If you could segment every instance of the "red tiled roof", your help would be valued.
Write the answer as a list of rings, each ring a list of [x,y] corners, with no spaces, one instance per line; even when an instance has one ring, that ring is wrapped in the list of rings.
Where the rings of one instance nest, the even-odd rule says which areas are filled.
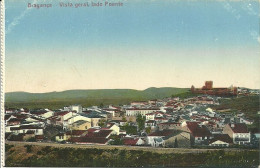
[[[156,117],[155,120],[168,120],[166,118],[158,117]]]
[[[136,144],[139,139],[137,138],[126,138],[128,139],[123,139],[124,146],[125,145],[129,145],[133,146],[136,145]]]
[[[67,130],[66,135],[72,135],[79,136],[87,132],[87,130],[74,130],[70,131],[68,131]]]
[[[63,116],[69,113],[68,111],[63,111],[65,112],[60,112],[54,114],[56,115]]]
[[[159,110],[159,108],[128,108],[125,110]]]
[[[214,138],[209,141],[209,144],[214,143],[214,142],[219,140],[227,143],[233,143],[232,139],[230,138],[228,134],[218,134],[214,135]]]
[[[38,140],[43,140],[44,138],[44,136],[42,135],[37,135],[34,137]]]
[[[109,134],[110,136],[110,133],[114,130],[97,130],[93,132],[87,132],[89,133],[85,136],[88,137],[99,137],[106,138]]]
[[[234,127],[231,127],[233,125],[229,124],[230,126],[234,133],[248,133],[248,130],[246,124],[242,123],[241,123],[234,124]]]
[[[197,122],[187,122],[187,126],[191,133],[194,137],[204,137],[209,136],[211,135],[210,131],[205,127],[207,126],[202,125],[204,126],[199,126]]]
[[[21,122],[21,119],[16,118],[12,118],[7,122]]]
[[[39,111],[31,112],[31,114],[37,115],[41,115],[47,113],[45,112],[49,112],[44,110],[43,111]]]
[[[27,118],[27,115],[16,115],[14,114],[13,116],[19,119],[23,119]]]

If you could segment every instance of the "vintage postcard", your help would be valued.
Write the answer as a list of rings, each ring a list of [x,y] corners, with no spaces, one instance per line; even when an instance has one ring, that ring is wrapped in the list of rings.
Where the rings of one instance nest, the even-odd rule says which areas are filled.
[[[259,167],[259,141],[260,137],[259,122],[260,67],[259,0],[1,0],[1,167],[8,167]]]

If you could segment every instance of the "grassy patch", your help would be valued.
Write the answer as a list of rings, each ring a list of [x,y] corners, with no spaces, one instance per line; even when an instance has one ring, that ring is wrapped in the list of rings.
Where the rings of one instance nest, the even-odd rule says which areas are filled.
[[[31,166],[36,167],[36,166],[47,167],[113,167],[143,167],[141,166],[150,167],[160,167],[164,166],[172,167],[176,166],[180,167],[185,166],[195,166],[210,167],[214,166],[219,167],[226,167],[230,166],[241,167],[252,167],[258,165],[259,152],[257,151],[244,150],[239,152],[237,151],[226,151],[222,150],[216,151],[210,151],[202,153],[160,153],[148,151],[136,150],[115,149],[79,148],[66,148],[44,147],[38,147],[36,148],[32,148],[32,152],[33,154],[26,157],[17,159],[18,152],[13,152],[16,154],[7,155],[6,166],[23,166],[27,167]],[[20,155],[26,155],[26,150],[19,150]],[[17,148],[13,148],[16,150]],[[20,152],[23,151],[24,153]]]

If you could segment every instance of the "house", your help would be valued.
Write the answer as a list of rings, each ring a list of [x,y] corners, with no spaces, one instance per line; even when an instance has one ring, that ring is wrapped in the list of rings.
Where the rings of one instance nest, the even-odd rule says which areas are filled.
[[[36,125],[21,125],[17,127],[10,127],[10,132],[17,133],[17,134],[20,133],[26,133],[28,131],[34,131],[35,135],[43,135],[43,128]]]
[[[155,127],[156,126],[156,122],[153,120],[149,120],[145,122],[145,127]]]
[[[115,118],[115,114],[120,112],[119,108],[115,107],[111,105],[110,104],[109,108],[103,108],[103,110],[111,114],[113,118],[114,116]],[[111,119],[112,119],[112,118],[111,117]]]
[[[155,117],[155,113],[153,112],[154,113],[150,113],[146,114],[146,120],[154,120]]]
[[[165,144],[164,140],[162,139],[169,136],[173,134],[174,133],[173,130],[164,130],[162,131],[158,131],[151,133],[147,136],[147,144],[153,146],[153,147],[157,147],[162,146],[162,148]]]
[[[231,145],[232,143],[233,145],[233,142],[231,138],[230,138],[228,134],[215,134],[213,139],[210,139],[209,142],[209,146],[225,147],[227,147]]]
[[[243,123],[247,124],[248,125],[252,125],[253,124],[253,120],[248,119],[244,118],[240,118],[240,122]]]
[[[80,137],[84,136],[89,132],[86,130],[70,130],[72,131],[68,131],[65,133],[60,133],[55,136],[55,140],[58,142],[67,141],[72,137]]]
[[[17,109],[13,108],[5,108],[5,113],[8,114],[14,113],[17,112]]]
[[[91,128],[87,130],[89,131],[88,132],[87,136],[89,137],[93,137],[93,138],[97,137],[102,138],[100,137],[104,138],[108,138],[112,135],[115,135],[116,134],[115,131],[108,129],[100,129]]]
[[[155,120],[155,118],[160,118],[164,117],[165,114],[162,112],[156,111],[158,112],[154,112],[146,114],[145,113],[146,120]]]
[[[79,120],[73,123],[68,126],[68,129],[73,130],[86,130],[90,128],[91,126],[91,122],[86,121],[82,120]]]
[[[68,129],[68,128],[71,124],[76,122],[80,120],[87,121],[90,123],[91,123],[91,118],[88,118],[88,117],[77,114],[75,114],[69,118],[67,118],[67,119],[63,121],[63,127],[64,129]]]
[[[39,142],[43,141],[44,140],[44,136],[42,135],[36,135],[35,138],[36,141]]]
[[[47,111],[44,113],[40,114],[41,117],[45,119],[53,116],[54,114],[54,112],[52,111]]]
[[[70,111],[75,111],[77,113],[82,113],[82,106],[80,105],[72,105],[69,107]]]
[[[156,124],[168,122],[168,119],[164,117],[155,117],[154,122],[155,120]]]
[[[91,128],[87,130],[89,131],[88,132],[85,136],[79,137],[71,137],[69,141],[70,141],[77,144],[92,144],[107,145],[109,141],[109,137],[113,134],[114,134],[114,132],[113,130],[109,130]]]
[[[191,144],[194,145],[198,145],[207,144],[208,140],[211,138],[211,134],[207,127],[204,125],[199,125],[199,123],[197,122],[185,122],[187,123],[182,126],[182,130],[190,133],[191,136],[190,140],[191,138]]]
[[[120,131],[120,128],[117,124],[113,123],[108,123],[107,127],[108,126],[107,128],[114,131],[116,134],[117,135],[119,135]]]
[[[126,116],[138,116],[136,115],[141,114],[143,116],[144,116],[149,113],[155,112],[160,110],[160,109],[156,107],[144,108],[137,108],[133,107],[135,108],[129,108],[125,109],[126,113]]]
[[[155,137],[157,138],[153,138],[153,139],[150,144],[152,145],[150,146],[157,147],[164,147],[165,145],[165,143],[162,137]]]
[[[250,143],[251,137],[251,135],[247,128],[246,124],[242,123],[237,123],[235,124],[228,124],[223,128],[223,132],[224,134],[228,134],[230,137],[231,138],[233,139],[233,143],[236,144],[237,144],[241,145]]]
[[[71,112],[67,111],[62,111],[64,112],[59,112],[55,113],[55,116],[58,116],[60,119],[61,125],[62,125],[64,121],[70,118],[74,115],[73,112],[69,111]]]
[[[7,125],[20,125],[22,120],[17,118],[9,118],[11,119],[7,120]]]
[[[190,148],[191,144],[190,137],[191,137],[189,132],[186,132],[179,130],[175,131],[174,132],[172,135],[165,138],[164,139],[165,143],[165,147],[169,147],[182,148]]]

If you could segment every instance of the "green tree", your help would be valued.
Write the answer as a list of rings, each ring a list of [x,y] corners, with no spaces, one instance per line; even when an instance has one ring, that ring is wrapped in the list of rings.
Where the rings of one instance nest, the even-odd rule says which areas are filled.
[[[122,121],[126,122],[127,121],[125,116],[123,116],[122,119]]]
[[[146,129],[145,127],[145,132],[148,134],[152,133],[151,132],[151,127],[147,127]]]
[[[115,135],[109,137],[114,141],[111,141],[110,144],[112,145],[123,145],[123,141],[120,139],[121,138]]]
[[[178,144],[177,137],[176,139],[175,137],[174,148],[178,148]]]
[[[139,132],[140,131],[144,129],[145,127],[145,117],[144,117],[140,114],[138,114],[137,117],[136,122],[137,120],[138,128]]]
[[[99,107],[102,108],[104,107],[104,104],[102,103],[100,103]]]
[[[121,129],[126,131],[127,134],[131,134],[136,135],[137,133],[137,127],[135,126],[130,126],[128,122],[127,121],[126,125],[122,126],[120,126]]]
[[[104,122],[107,122],[103,119],[102,119],[100,120],[99,120],[98,124],[100,127],[104,127],[106,123]]]

